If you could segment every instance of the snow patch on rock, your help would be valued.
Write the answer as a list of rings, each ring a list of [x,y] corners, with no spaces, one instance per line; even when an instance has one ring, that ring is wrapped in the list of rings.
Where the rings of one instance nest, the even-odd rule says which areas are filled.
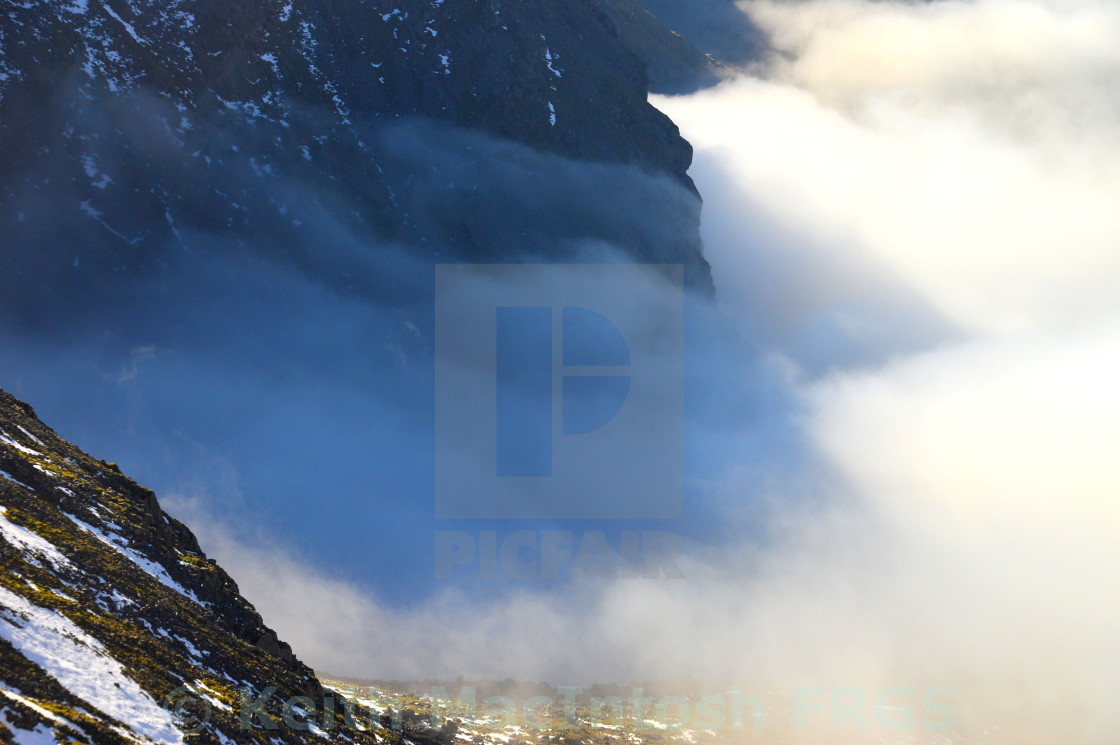
[[[89,533],[130,560],[151,576],[169,588],[199,604],[204,605],[194,593],[184,588],[172,579],[163,566],[150,560],[131,548],[123,537],[114,533],[107,533],[76,518],[71,515],[66,516],[85,532]]]
[[[59,613],[38,606],[0,586],[0,635],[72,693],[100,711],[127,725],[137,734],[161,745],[179,745],[184,743],[182,735],[174,726],[169,715],[133,680],[124,673],[123,666],[96,640]]]
[[[34,557],[44,558],[57,568],[72,568],[70,561],[58,551],[54,545],[33,531],[13,523],[6,518],[7,508],[0,506],[0,537],[7,542],[31,557],[32,562],[38,564]],[[7,476],[0,471],[0,475]]]

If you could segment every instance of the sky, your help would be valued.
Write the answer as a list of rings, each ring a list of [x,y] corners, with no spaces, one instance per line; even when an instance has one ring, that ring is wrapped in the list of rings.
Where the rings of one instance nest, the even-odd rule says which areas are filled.
[[[715,304],[685,298],[685,479],[683,516],[678,520],[437,522],[432,516],[430,268],[387,245],[365,271],[403,278],[405,302],[339,295],[299,269],[238,253],[225,256],[228,272],[185,262],[171,291],[172,322],[132,323],[120,338],[55,334],[20,339],[19,362],[6,361],[9,390],[31,400],[45,421],[158,491],[165,508],[187,522],[301,659],[326,672],[376,678],[509,677],[581,684],[690,675],[780,696],[806,684],[830,689],[952,691],[960,737],[1018,742],[1113,742],[1120,733],[1120,606],[1114,537],[1120,527],[1120,397],[1113,381],[1120,379],[1120,102],[1120,8],[1103,0],[985,0],[918,3],[823,0],[795,3],[752,0],[739,7],[769,37],[772,53],[708,91],[654,100],[697,149],[692,174],[703,196],[702,233],[717,288]],[[681,579],[488,580],[461,570],[447,582],[433,579],[435,531],[511,532],[518,529],[605,533],[615,547],[624,531],[669,531],[682,535]],[[614,173],[604,192],[568,208],[637,221],[656,236],[655,214],[696,208],[682,189],[635,173]],[[565,186],[600,183],[580,166],[531,160],[559,175],[546,191],[494,176],[527,215],[540,215]],[[791,741],[864,742],[865,730],[784,733]],[[615,260],[609,238],[570,247],[597,261]],[[544,157],[498,148],[505,163]],[[201,317],[239,319],[211,332]],[[324,260],[354,256],[351,245]]]

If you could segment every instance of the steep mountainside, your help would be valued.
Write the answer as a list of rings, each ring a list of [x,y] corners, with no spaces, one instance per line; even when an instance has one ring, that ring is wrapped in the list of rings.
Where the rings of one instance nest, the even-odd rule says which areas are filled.
[[[687,93],[718,83],[723,64],[702,52],[674,28],[664,23],[639,0],[599,0],[598,7],[606,22],[626,48],[632,51],[648,66],[650,91],[667,95]]]
[[[0,743],[74,742],[101,745],[135,742],[235,742],[376,741],[356,728],[345,729],[341,703],[337,719],[324,714],[325,693],[315,676],[265,624],[224,570],[204,555],[188,528],[162,511],[154,494],[123,476],[114,465],[94,459],[63,440],[38,420],[30,407],[0,391]],[[319,707],[314,730],[288,711],[296,726],[284,726],[282,703],[296,696],[308,697],[297,705],[306,711]],[[378,741],[420,737],[386,730]],[[249,728],[241,726],[244,712],[250,711]],[[270,729],[266,717],[279,725]]]
[[[737,0],[635,0],[665,26],[682,35],[693,46],[722,63],[730,65],[742,65],[758,59],[769,47],[765,35],[740,8]]]
[[[427,119],[583,162],[612,163],[667,177],[693,190],[687,174],[692,152],[673,123],[647,103],[648,67],[630,46],[655,55],[676,72],[709,63],[630,0],[277,0],[246,4],[203,0],[31,0],[0,10],[0,220],[10,249],[6,277],[18,284],[44,272],[29,270],[27,255],[44,256],[43,246],[66,245],[66,263],[97,263],[122,271],[150,270],[159,264],[159,252],[191,243],[186,236],[198,233],[289,250],[308,218],[289,215],[290,204],[322,204],[342,229],[364,237],[416,244],[428,240],[402,193],[428,170],[427,163],[393,169],[400,147],[381,136],[391,125]],[[671,258],[697,268],[698,285],[711,285],[697,235]],[[471,257],[495,252],[467,237],[446,251]],[[620,246],[640,258],[649,258],[643,245]],[[508,246],[505,257],[517,257],[518,246]]]

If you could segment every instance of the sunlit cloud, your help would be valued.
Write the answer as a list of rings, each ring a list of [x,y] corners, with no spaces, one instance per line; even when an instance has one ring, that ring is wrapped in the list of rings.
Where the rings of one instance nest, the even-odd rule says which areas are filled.
[[[693,173],[705,198],[704,229],[722,308],[774,375],[777,406],[814,455],[797,477],[760,474],[758,462],[722,445],[728,431],[698,433],[727,464],[709,488],[715,510],[738,529],[753,502],[772,506],[748,537],[691,547],[682,562],[688,581],[583,583],[543,592],[530,588],[485,599],[450,591],[406,609],[268,547],[214,530],[202,535],[203,546],[234,567],[246,593],[311,663],[341,672],[387,677],[463,676],[544,678],[558,684],[690,675],[788,694],[797,686],[950,688],[960,715],[951,734],[970,741],[1111,743],[1120,732],[1117,570],[1113,537],[1119,532],[1120,434],[1120,218],[1120,107],[1114,93],[1120,81],[1120,9],[1108,3],[1011,0],[917,3],[826,0],[806,3],[753,2],[742,6],[769,35],[777,55],[714,89],[687,97],[656,99],[698,149]],[[866,731],[783,732],[774,742],[866,742]],[[744,419],[743,441],[775,441],[772,430]],[[945,742],[946,733],[918,732],[914,742]],[[715,364],[723,381],[747,372]]]
[[[824,254],[844,252],[879,265],[953,322],[978,330],[1021,330],[1039,324],[1063,324],[1110,305],[1120,276],[1120,227],[1113,206],[1120,197],[1120,155],[1113,143],[1120,115],[1112,90],[1120,75],[1120,51],[1108,41],[1120,26],[1120,11],[1105,4],[985,0],[973,3],[863,3],[843,0],[792,4],[764,2],[745,6],[781,52],[749,75],[689,98],[659,98],[656,103],[677,120],[699,150],[698,176],[714,171]],[[735,241],[721,235],[709,236],[708,253],[717,264],[750,234],[748,225]]]

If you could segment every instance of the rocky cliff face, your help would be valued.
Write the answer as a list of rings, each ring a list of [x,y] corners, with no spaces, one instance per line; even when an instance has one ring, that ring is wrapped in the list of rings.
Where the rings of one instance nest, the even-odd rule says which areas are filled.
[[[624,46],[640,58],[648,67],[649,87],[652,92],[663,94],[676,94],[689,93],[718,83],[726,69],[721,61],[701,51],[692,40],[679,33],[679,29],[651,11],[650,0],[593,0],[600,12],[600,16]]]
[[[88,96],[83,106],[92,110],[106,93],[125,97],[141,89],[160,96],[188,119],[221,110],[238,111],[258,122],[291,123],[299,106],[328,111],[326,126],[342,129],[418,113],[574,157],[635,163],[682,174],[689,165],[689,149],[672,123],[646,103],[646,64],[618,41],[619,31],[595,0],[400,0],[354,3],[337,0],[285,0],[237,5],[206,0],[164,2],[113,0],[43,0],[10,7],[4,14],[2,112],[10,145],[34,135],[36,113],[54,101],[66,78]],[[186,132],[183,122],[171,119],[167,126]]]
[[[132,270],[152,264],[159,251],[182,244],[190,231],[285,247],[295,227],[281,190],[295,201],[320,201],[326,192],[346,202],[333,211],[348,229],[372,238],[418,240],[420,230],[399,196],[413,174],[396,181],[387,174],[394,153],[378,134],[403,121],[432,120],[574,160],[614,164],[668,177],[690,188],[691,148],[671,121],[647,103],[648,66],[635,49],[666,62],[656,69],[701,69],[707,61],[629,0],[275,0],[246,4],[201,0],[31,0],[0,12],[0,213],[10,245],[32,252],[46,244],[76,246],[66,260],[84,259]],[[680,247],[676,260],[705,269],[697,240]],[[14,261],[8,275],[27,269]],[[640,247],[622,246],[640,256]]]
[[[738,6],[737,0],[635,0],[665,26],[680,34],[694,47],[712,58],[728,65],[743,65],[756,60],[770,48],[765,35]]]

